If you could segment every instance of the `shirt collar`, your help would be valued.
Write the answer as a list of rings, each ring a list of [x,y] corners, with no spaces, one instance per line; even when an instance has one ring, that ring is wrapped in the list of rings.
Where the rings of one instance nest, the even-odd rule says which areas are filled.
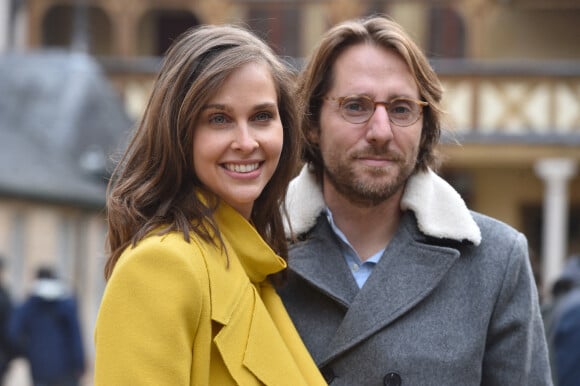
[[[338,227],[334,222],[332,213],[329,207],[326,205],[325,210],[326,217],[333,231],[342,242],[343,244],[343,254],[348,263],[352,263],[363,264],[363,263],[360,257],[356,252],[342,231]],[[370,263],[374,264],[378,263],[384,252],[385,248],[382,249],[364,261],[364,263]]]

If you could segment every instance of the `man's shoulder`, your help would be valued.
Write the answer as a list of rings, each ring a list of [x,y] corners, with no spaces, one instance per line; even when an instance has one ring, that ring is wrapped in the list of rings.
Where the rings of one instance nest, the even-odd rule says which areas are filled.
[[[481,231],[481,243],[477,246],[473,246],[463,250],[464,256],[472,256],[474,263],[478,265],[482,273],[487,272],[492,276],[498,275],[502,277],[508,269],[516,278],[522,270],[529,270],[529,248],[526,236],[514,227],[502,221],[488,215],[472,211],[472,215],[474,219]]]
[[[521,232],[511,225],[501,220],[479,212],[471,210],[470,212],[474,220],[481,230],[482,235],[482,239],[511,239],[517,238],[523,236]]]

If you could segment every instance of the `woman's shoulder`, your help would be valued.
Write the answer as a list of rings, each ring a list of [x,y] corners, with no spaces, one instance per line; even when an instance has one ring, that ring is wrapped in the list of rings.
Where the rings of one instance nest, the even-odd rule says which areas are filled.
[[[143,253],[172,254],[177,257],[187,255],[196,254],[200,252],[204,253],[208,253],[214,246],[212,242],[205,240],[194,232],[190,232],[186,235],[181,231],[172,231],[168,232],[158,231],[153,231],[135,244],[130,246],[123,252],[122,256],[127,255],[139,254]]]
[[[205,264],[206,257],[210,253],[209,243],[201,239],[194,234],[190,233],[188,239],[180,232],[171,232],[163,234],[153,233],[147,236],[135,244],[130,246],[122,253],[116,266],[115,271],[127,269],[129,267],[149,268],[153,273],[170,270],[191,271],[196,272],[203,271],[199,268]]]

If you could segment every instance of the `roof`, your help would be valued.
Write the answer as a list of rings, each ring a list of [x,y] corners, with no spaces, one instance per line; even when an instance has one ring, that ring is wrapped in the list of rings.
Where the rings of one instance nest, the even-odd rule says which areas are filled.
[[[0,196],[18,197],[36,200],[56,202],[79,206],[103,207],[105,200],[105,177],[112,166],[111,155],[118,151],[133,124],[125,110],[119,95],[112,87],[95,60],[86,54],[60,51],[43,51],[41,52],[0,55],[0,168]]]

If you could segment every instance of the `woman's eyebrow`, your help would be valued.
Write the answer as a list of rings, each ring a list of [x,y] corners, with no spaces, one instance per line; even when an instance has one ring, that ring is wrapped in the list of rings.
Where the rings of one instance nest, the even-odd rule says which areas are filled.
[[[203,106],[201,110],[214,109],[226,111],[229,109],[224,104],[212,103],[213,104],[208,104]]]

